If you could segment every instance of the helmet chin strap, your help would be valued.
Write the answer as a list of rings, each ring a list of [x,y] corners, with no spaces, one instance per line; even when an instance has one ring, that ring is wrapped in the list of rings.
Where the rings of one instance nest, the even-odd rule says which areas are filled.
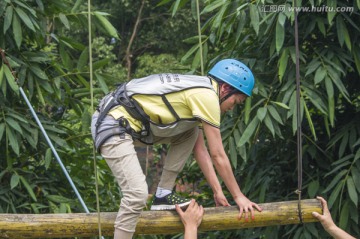
[[[226,95],[220,99],[220,105],[226,100],[234,94],[238,92],[235,88],[234,90],[231,91]]]

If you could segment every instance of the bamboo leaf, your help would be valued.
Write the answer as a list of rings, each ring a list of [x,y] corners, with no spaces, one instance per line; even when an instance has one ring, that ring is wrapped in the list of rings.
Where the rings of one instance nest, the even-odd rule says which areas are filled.
[[[325,25],[323,19],[324,18],[318,18],[316,19],[317,25],[320,31],[323,35],[325,38],[326,34],[326,30]]]
[[[36,11],[26,4],[24,2],[16,0],[13,0],[13,2],[17,3],[17,4],[28,11],[35,17],[36,17]]]
[[[327,108],[324,103],[322,98],[320,97],[318,93],[312,90],[313,89],[306,88],[305,95],[308,96],[308,97],[313,105],[325,115],[327,115],[328,114],[326,108],[327,110]]]
[[[331,190],[335,185],[339,185],[340,178],[341,179],[347,172],[346,170],[342,170],[341,172],[336,175],[330,183],[323,192],[324,193],[325,193]]]
[[[251,106],[251,99],[252,98],[248,97],[245,102],[244,113],[244,123],[247,124],[248,124],[250,118]]]
[[[5,120],[8,125],[15,130],[21,134],[23,133],[23,132],[20,126],[13,118],[7,117],[6,116]]]
[[[107,33],[111,36],[117,39],[119,39],[119,37],[117,31],[114,27],[102,14],[103,13],[98,12],[94,12],[94,13],[96,17],[99,21],[100,23],[104,28]]]
[[[351,51],[351,43],[350,36],[345,23],[342,17],[342,15],[338,15],[336,19],[337,30],[338,38],[340,45],[343,46],[344,41],[346,45],[349,50]]]
[[[332,25],[332,22],[336,14],[336,11],[327,11],[327,16],[329,25]],[[331,9],[336,9],[337,3],[337,1],[335,0],[327,0],[327,2],[326,6],[330,7],[328,8]]]
[[[347,187],[349,196],[351,200],[355,205],[357,208],[358,202],[358,196],[355,186],[353,178],[350,175],[347,179]]]
[[[315,84],[319,84],[322,80],[323,82],[323,80],[326,75],[326,70],[325,68],[320,66],[316,71],[315,74],[314,78],[314,82]]]
[[[18,17],[15,13],[13,16],[12,26],[13,30],[14,39],[18,48],[20,48],[22,41],[22,30],[19,18]]]
[[[35,83],[37,91],[37,96],[42,104],[42,105],[46,105],[45,102],[42,92],[38,83],[38,81],[35,81]]]
[[[318,180],[314,181],[313,181],[309,184],[308,189],[308,194],[310,198],[314,198],[317,194],[320,186],[320,184]]]
[[[11,25],[12,20],[13,16],[13,8],[10,4],[6,9],[4,20],[3,31],[4,35],[5,34]]]
[[[223,6],[224,4],[224,0],[218,0],[206,6],[201,13],[202,14],[210,12],[218,8]]]
[[[328,203],[329,208],[331,208],[334,203],[340,196],[339,194],[340,194],[341,189],[343,185],[343,180],[341,180],[337,185],[333,191],[332,192],[329,198]]]
[[[267,113],[267,109],[266,107],[262,107],[257,110],[257,115],[258,119],[262,122],[265,117]]]
[[[316,132],[315,129],[314,124],[311,117],[309,110],[306,104],[304,104],[304,108],[306,117],[309,124],[309,126],[315,141],[317,140]]]
[[[19,94],[19,86],[17,84],[13,75],[7,65],[6,67],[5,65],[4,70],[5,76],[7,80],[7,82],[12,90],[17,94]]]
[[[278,62],[279,67],[278,72],[280,82],[281,82],[285,73],[287,67],[288,61],[289,56],[287,48],[286,50],[285,48],[282,52],[281,56]]]
[[[253,134],[255,131],[255,130],[259,123],[259,121],[257,117],[255,117],[249,124],[243,133],[238,143],[237,142],[237,147],[239,147],[243,145],[247,142],[248,142],[250,138]]]
[[[59,17],[60,20],[67,29],[70,29],[70,25],[68,20],[66,16],[66,14],[65,16],[62,12],[61,14],[60,12]]]
[[[72,202],[72,200],[68,198],[64,197],[60,195],[46,195],[46,198],[51,201],[57,203],[68,203]]]
[[[3,135],[3,134],[5,131],[5,123],[1,123],[0,126],[0,142],[1,142]]]
[[[172,15],[173,17],[176,13],[178,9],[181,2],[181,0],[176,0],[176,1],[173,6],[172,9],[173,7],[172,11]]]
[[[35,75],[41,79],[46,80],[48,80],[48,77],[44,71],[42,70],[41,69],[38,65],[31,65],[33,66],[29,67],[30,71],[32,71]]]
[[[13,174],[10,181],[10,185],[11,189],[15,188],[19,183],[20,179],[19,174],[18,176],[15,172],[15,174]]]
[[[27,14],[20,8],[15,8],[16,13],[17,13],[20,18],[25,24],[28,28],[34,32],[36,31],[34,26],[31,20]]]
[[[283,125],[283,121],[282,121],[281,117],[278,112],[275,108],[275,107],[271,105],[267,105],[269,106],[267,107],[269,112],[270,112],[270,114],[276,121],[282,125]]]
[[[71,14],[72,13],[76,12],[84,1],[85,0],[76,0],[76,2],[71,10]]]
[[[33,190],[27,181],[23,176],[20,176],[20,179],[22,183],[28,192],[31,197],[34,201],[37,201],[37,199]]]
[[[276,51],[279,53],[283,45],[285,37],[285,32],[284,23],[282,19],[284,19],[287,17],[284,14],[280,13],[278,17],[278,20],[276,26]]]
[[[281,102],[270,101],[272,102],[270,103],[273,103],[285,109],[289,110],[290,109],[289,106],[288,106],[285,104]]]
[[[251,24],[253,28],[255,31],[256,35],[258,35],[259,29],[259,13],[256,5],[252,4],[249,5],[250,10],[250,14]]]
[[[52,153],[51,148],[49,148],[46,150],[45,157],[45,167],[47,170],[50,166],[52,159]]]
[[[345,24],[341,16],[342,15],[338,15],[336,19],[336,27],[338,39],[339,42],[341,47],[343,46],[345,40],[344,39],[343,31],[342,28],[343,28]]]
[[[340,228],[344,228],[345,229],[348,225],[348,220],[350,216],[349,213],[349,203],[347,202],[346,201],[343,205],[340,215],[339,226]]]
[[[77,67],[78,71],[81,71],[83,68],[84,67],[89,63],[89,49],[87,46],[82,52],[77,63]]]
[[[235,142],[233,137],[230,137],[229,142],[230,157],[231,161],[232,164],[235,169],[237,168],[237,154]]]
[[[98,82],[100,86],[100,87],[104,93],[105,94],[107,94],[109,91],[108,87],[103,76],[100,74],[96,72],[95,71],[95,75]]]
[[[40,0],[36,0],[36,2],[39,7],[41,11],[44,11],[44,3]]]
[[[2,85],[4,77],[4,65],[5,64],[1,65],[0,70],[0,87]]]
[[[264,122],[267,127],[270,131],[272,133],[273,137],[275,136],[275,132],[273,124],[271,119],[267,114],[264,121]]]
[[[360,73],[360,50],[359,48],[354,48],[357,50],[354,50],[353,56],[355,61],[356,67],[359,75]]]
[[[358,192],[360,193],[360,170],[355,167],[352,167],[351,169],[351,173],[354,183],[355,186]]]
[[[318,68],[321,64],[320,60],[319,62],[318,59],[315,58],[314,60],[310,62],[307,66],[307,70],[305,74],[305,76],[306,76],[317,70]]]
[[[20,154],[19,144],[16,138],[16,136],[13,132],[11,128],[7,125],[6,126],[6,134],[9,141],[9,143],[14,152],[18,155]]]

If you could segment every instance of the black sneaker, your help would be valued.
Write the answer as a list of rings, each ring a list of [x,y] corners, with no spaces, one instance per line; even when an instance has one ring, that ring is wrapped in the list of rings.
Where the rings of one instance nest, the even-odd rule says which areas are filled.
[[[174,193],[167,194],[169,195],[159,198],[155,196],[154,197],[151,208],[151,210],[175,210],[175,206],[176,204],[180,206],[180,208],[184,209],[185,208],[190,204],[191,200],[191,199],[182,198]]]

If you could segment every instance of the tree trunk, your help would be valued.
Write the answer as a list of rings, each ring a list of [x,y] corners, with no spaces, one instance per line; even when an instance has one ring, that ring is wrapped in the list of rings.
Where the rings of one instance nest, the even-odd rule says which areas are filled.
[[[0,238],[42,238],[88,237],[98,235],[98,223],[97,213],[76,213],[72,214],[0,214]],[[259,204],[264,211],[255,213],[255,220],[246,222],[244,219],[238,220],[239,212],[237,206],[210,208],[206,208],[202,222],[199,228],[200,231],[211,231],[228,230],[244,228],[292,224],[299,224],[300,222],[298,211],[298,201],[287,201],[283,202],[278,202]],[[175,211],[143,211],[136,229],[136,234],[171,234],[183,232],[183,224]],[[301,200],[302,215],[304,224],[317,221],[310,213],[315,212],[322,213],[321,203],[315,199]],[[113,212],[101,213],[101,218],[102,232],[103,236],[113,235],[113,224],[117,213]]]

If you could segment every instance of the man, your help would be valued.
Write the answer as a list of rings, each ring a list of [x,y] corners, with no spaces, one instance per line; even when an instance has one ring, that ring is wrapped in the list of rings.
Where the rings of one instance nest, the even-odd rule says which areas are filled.
[[[134,144],[143,143],[147,144],[170,143],[170,148],[163,169],[159,184],[150,210],[175,210],[175,204],[182,208],[189,205],[191,201],[180,197],[172,192],[176,178],[192,151],[214,194],[216,206],[229,206],[228,202],[224,195],[216,174],[214,166],[240,209],[239,218],[243,215],[247,221],[249,216],[253,217],[254,207],[261,212],[260,207],[243,195],[236,181],[228,158],[223,148],[220,130],[220,114],[232,109],[235,105],[243,103],[247,96],[251,96],[254,85],[254,77],[250,69],[242,63],[233,59],[226,59],[219,62],[209,71],[208,76],[197,76],[173,74],[160,74],[132,80],[119,86],[115,91],[104,97],[92,118],[92,133],[96,147],[104,158],[115,176],[123,194],[118,215],[115,222],[115,229],[114,238],[128,239],[132,237],[140,214],[146,203],[148,195],[148,188],[134,148]],[[208,149],[205,144],[204,133],[207,139]]]

